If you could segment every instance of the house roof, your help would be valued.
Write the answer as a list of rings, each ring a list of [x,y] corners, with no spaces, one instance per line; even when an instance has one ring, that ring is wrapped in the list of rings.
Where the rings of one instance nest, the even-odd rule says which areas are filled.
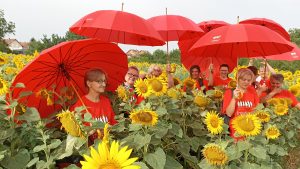
[[[12,39],[8,38],[10,39],[4,39],[4,42],[8,45],[9,45],[13,42],[16,41],[19,43],[17,40],[18,39]]]

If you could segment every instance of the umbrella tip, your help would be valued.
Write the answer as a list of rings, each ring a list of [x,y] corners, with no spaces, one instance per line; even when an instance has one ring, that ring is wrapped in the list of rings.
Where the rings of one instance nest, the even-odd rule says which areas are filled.
[[[239,24],[240,20],[239,16],[237,16],[237,24]]]

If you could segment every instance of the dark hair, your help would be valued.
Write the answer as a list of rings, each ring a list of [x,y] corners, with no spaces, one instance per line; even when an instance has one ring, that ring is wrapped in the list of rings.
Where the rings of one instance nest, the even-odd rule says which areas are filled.
[[[200,72],[201,72],[200,67],[197,65],[192,65],[189,70],[190,72],[190,74],[192,74],[192,70],[195,69],[196,69]]]
[[[270,77],[270,79],[273,79],[281,82],[281,84],[284,80],[284,76],[281,74],[272,74]]]
[[[252,71],[255,76],[259,75],[258,74],[258,69],[254,66],[248,66],[247,68]]]
[[[227,64],[221,64],[219,67],[220,70],[222,66],[223,67],[227,67],[229,71],[229,65]]]
[[[99,79],[96,79],[100,76],[98,75],[104,75],[106,80],[107,80],[107,76],[105,72],[102,70],[98,68],[91,68],[93,69],[89,69],[85,74],[84,79],[84,83],[85,87],[88,87],[87,82],[88,81],[95,81]]]
[[[128,66],[128,71],[131,69],[136,70],[139,74],[139,69],[135,66],[130,66],[129,68]]]

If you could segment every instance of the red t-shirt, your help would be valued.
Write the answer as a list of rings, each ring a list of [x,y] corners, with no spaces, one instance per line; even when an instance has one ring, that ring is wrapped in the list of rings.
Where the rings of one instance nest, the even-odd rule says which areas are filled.
[[[203,79],[203,85],[201,86],[200,85],[198,80],[194,80],[196,81],[196,84],[195,89],[201,90],[201,88],[203,86],[205,86],[204,90],[208,89],[208,81],[205,79]],[[186,91],[187,90],[187,86],[184,85],[183,87],[183,91]]]
[[[226,89],[228,85],[228,83],[233,79],[229,78],[228,78],[224,80],[219,77],[221,76],[214,76],[213,82],[213,86],[224,86]]]
[[[286,90],[282,89],[284,90],[281,90],[281,92],[274,95],[273,98],[286,98],[291,99],[292,103],[292,105],[293,107],[297,105],[299,103],[297,99],[290,91]],[[265,92],[263,93],[262,93],[260,97],[261,97],[261,98],[266,96],[268,94]]]
[[[236,100],[235,110],[231,118],[229,124],[231,138],[232,137],[237,140],[236,141],[245,139],[243,138],[245,137],[235,137],[234,135],[235,131],[231,123],[233,118],[241,114],[248,113],[252,112],[259,102],[259,98],[255,90],[252,86],[249,86],[241,99]],[[231,100],[233,96],[233,92],[231,89],[227,89],[224,94],[223,106],[222,113],[225,114],[226,112],[226,108],[228,107]]]
[[[92,115],[93,119],[103,122],[107,122],[111,125],[113,125],[117,123],[117,122],[114,118],[115,114],[111,106],[110,100],[105,96],[100,95],[100,101],[98,102],[93,102],[86,98],[88,97],[84,96],[81,98],[83,102],[87,108],[89,112]],[[79,100],[72,106],[71,110],[73,110],[77,107],[83,106],[80,100]]]

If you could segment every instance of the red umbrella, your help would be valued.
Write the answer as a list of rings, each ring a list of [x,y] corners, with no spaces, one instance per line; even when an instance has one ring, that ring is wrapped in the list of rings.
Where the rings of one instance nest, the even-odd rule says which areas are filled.
[[[195,23],[191,20],[185,17],[177,15],[159,15],[161,16],[156,16],[148,19],[148,20],[154,27],[159,33],[163,39],[163,40],[168,41],[178,41],[181,37],[182,35],[192,37],[190,38],[197,36],[195,35],[200,35],[204,34],[203,30],[202,30],[198,27],[196,23]]]
[[[289,42],[291,45],[292,46],[294,47],[292,51],[284,53],[278,55],[274,55],[268,56],[265,58],[272,60],[280,60],[291,61],[300,60],[300,48],[296,45]]]
[[[238,22],[241,24],[252,24],[264,26],[278,33],[287,40],[290,41],[290,36],[289,34],[281,25],[274,21],[269,19],[263,18],[252,18],[250,19],[245,20]]]
[[[249,24],[237,24],[217,28],[207,33],[198,40],[191,48],[187,56],[181,58],[183,65],[188,68],[192,65],[196,64],[200,64],[203,60],[208,58],[211,59],[213,64],[230,64],[228,65],[236,64],[238,58],[243,57],[252,57],[273,55],[291,51],[292,47],[286,43],[286,40],[279,35],[273,31],[267,28],[260,26]]]
[[[24,83],[26,87],[24,88],[17,88],[13,90],[12,98],[17,98],[22,91],[31,91],[34,93],[20,101],[27,106],[32,107],[32,106],[37,107],[42,118],[46,117],[61,107],[56,104],[48,106],[45,98],[36,96],[43,88],[56,93],[61,93],[61,89],[68,87],[73,90],[72,85],[77,89],[79,95],[83,95],[87,93],[87,91],[84,85],[84,80],[83,78],[86,71],[91,68],[99,68],[105,71],[108,76],[108,83],[107,90],[114,91],[123,81],[128,68],[128,63],[126,54],[115,44],[103,42],[91,39],[86,40],[63,42],[44,51],[21,71],[16,77],[12,85],[13,87],[18,83]],[[51,99],[56,102],[57,98],[53,95]]]
[[[151,24],[150,24],[144,19],[136,15],[129,13],[121,11],[109,10],[100,10],[87,15],[82,18],[70,27],[70,31],[76,34],[81,35],[92,38],[96,38],[106,42],[113,42],[125,44],[141,45],[154,46],[159,46],[165,44],[158,33],[156,31]]]
[[[198,24],[199,27],[206,32],[208,32],[214,29],[219,27],[224,26],[230,25],[229,23],[222,21],[214,20],[210,20],[208,21],[204,21]]]

